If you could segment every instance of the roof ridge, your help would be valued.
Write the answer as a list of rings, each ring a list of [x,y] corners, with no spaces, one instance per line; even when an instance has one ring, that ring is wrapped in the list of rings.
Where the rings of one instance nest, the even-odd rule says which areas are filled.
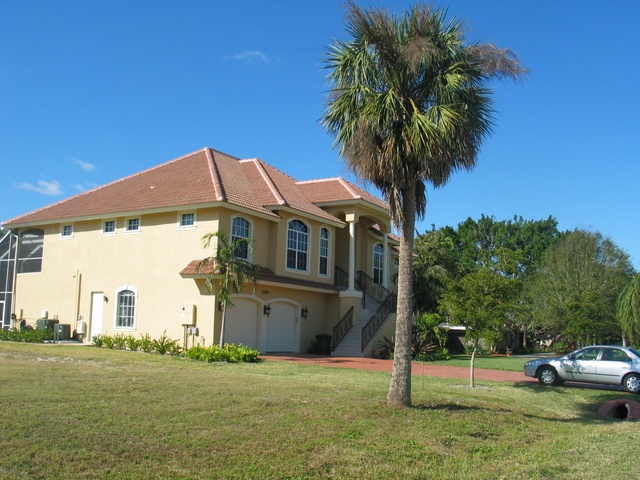
[[[330,177],[332,178],[313,179],[301,181],[300,181],[295,182],[299,184],[318,183],[330,181],[337,181],[341,179],[341,177]]]
[[[264,167],[263,162],[257,158],[241,160],[241,162],[249,162],[254,163],[258,171],[269,189],[274,196],[279,206],[280,205],[288,205],[288,204],[278,189],[270,176]]]
[[[338,180],[345,189],[356,199],[362,199],[363,197],[355,192],[352,187],[352,184],[344,179],[340,177]]]
[[[220,174],[219,170],[213,155],[211,148],[207,147],[205,150],[206,156],[208,161],[208,165],[214,190],[214,194],[217,201],[225,201],[226,197],[224,189],[221,181]]]

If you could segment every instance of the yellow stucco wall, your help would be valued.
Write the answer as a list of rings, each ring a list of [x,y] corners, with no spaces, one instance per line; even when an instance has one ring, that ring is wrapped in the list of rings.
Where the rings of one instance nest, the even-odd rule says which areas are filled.
[[[220,207],[215,208],[157,213],[72,222],[74,236],[62,239],[60,232],[63,224],[41,226],[45,232],[42,269],[39,273],[17,274],[15,310],[19,317],[33,324],[46,309],[49,318],[54,318],[76,330],[78,315],[87,323],[90,335],[94,334],[97,323],[92,317],[95,294],[103,294],[102,313],[102,333],[111,335],[121,333],[137,336],[145,334],[158,339],[164,332],[172,339],[183,340],[185,324],[194,321],[199,330],[198,339],[208,345],[219,340],[221,317],[216,296],[205,290],[203,280],[184,278],[178,273],[192,261],[213,255],[213,248],[203,249],[202,235],[222,230],[230,234],[233,217],[239,215],[251,221],[254,246],[251,262],[268,267],[278,275],[333,285],[334,263],[348,258],[348,227],[340,228],[322,220],[300,216],[288,211],[279,211],[280,221]],[[293,305],[297,318],[296,351],[304,352],[318,333],[330,333],[346,309],[338,293],[312,289],[291,288],[278,284],[259,284],[254,297],[262,305],[283,300]],[[298,218],[309,227],[308,269],[305,273],[286,269],[287,228],[289,220]],[[125,285],[137,292],[135,329],[115,328],[117,290]],[[370,271],[368,264],[372,240],[367,231],[370,222],[357,225],[357,270]],[[330,231],[329,271],[327,276],[319,276],[319,233],[323,226]],[[196,227],[179,228],[180,213],[196,212]],[[140,218],[140,231],[128,233],[124,228],[128,218]],[[116,234],[102,234],[104,220],[116,220]],[[308,318],[300,318],[299,312],[305,306],[309,312]],[[254,295],[249,285],[243,289],[243,295]]]

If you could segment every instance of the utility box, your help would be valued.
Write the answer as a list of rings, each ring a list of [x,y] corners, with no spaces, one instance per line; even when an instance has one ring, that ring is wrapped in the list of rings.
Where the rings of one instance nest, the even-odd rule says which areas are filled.
[[[68,324],[56,324],[54,327],[54,341],[62,341],[71,339],[71,326]]]
[[[59,322],[58,320],[54,320],[46,319],[42,318],[44,319],[40,319],[36,320],[36,329],[39,330],[50,329],[54,329],[57,324],[58,326]]]

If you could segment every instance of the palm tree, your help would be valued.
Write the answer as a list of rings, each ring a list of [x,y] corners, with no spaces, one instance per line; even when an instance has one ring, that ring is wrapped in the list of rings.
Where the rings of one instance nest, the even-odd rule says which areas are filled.
[[[640,341],[640,273],[636,273],[622,291],[617,300],[617,318],[622,330],[623,342],[626,346],[630,345],[638,346],[638,341]]]
[[[240,238],[230,241],[224,232],[220,231],[204,235],[202,239],[204,244],[204,248],[208,249],[215,240],[215,255],[204,259],[197,266],[197,271],[203,270],[208,272],[205,281],[205,287],[211,293],[215,292],[214,282],[219,280],[220,286],[217,299],[222,308],[222,318],[219,345],[221,349],[224,345],[225,320],[227,307],[234,307],[229,296],[239,293],[242,285],[249,282],[253,283],[254,293],[259,273],[259,267],[240,257],[236,253],[246,247],[246,239]]]
[[[512,52],[499,49],[492,45],[464,44],[461,21],[453,20],[445,24],[446,12],[416,5],[401,17],[392,16],[384,9],[362,10],[351,1],[347,6],[347,30],[353,38],[348,42],[335,40],[327,53],[326,63],[331,90],[322,123],[335,138],[335,143],[347,165],[358,177],[380,189],[389,206],[392,221],[401,233],[395,354],[391,381],[387,399],[389,403],[409,406],[411,402],[412,259],[415,219],[424,217],[427,202],[425,181],[436,187],[444,185],[455,170],[472,168],[475,164],[481,142],[490,133],[493,113],[487,82],[494,77],[518,77],[526,72]]]

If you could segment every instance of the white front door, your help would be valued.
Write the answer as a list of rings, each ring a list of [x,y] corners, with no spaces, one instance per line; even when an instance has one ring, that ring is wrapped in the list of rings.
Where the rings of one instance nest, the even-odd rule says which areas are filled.
[[[271,313],[267,320],[267,352],[294,352],[295,322],[296,324],[296,308],[293,304],[276,302],[270,304],[271,308]]]
[[[103,328],[104,302],[104,294],[101,292],[93,292],[92,295],[91,318],[90,321],[90,332],[89,339],[91,340],[94,336],[102,334]]]

